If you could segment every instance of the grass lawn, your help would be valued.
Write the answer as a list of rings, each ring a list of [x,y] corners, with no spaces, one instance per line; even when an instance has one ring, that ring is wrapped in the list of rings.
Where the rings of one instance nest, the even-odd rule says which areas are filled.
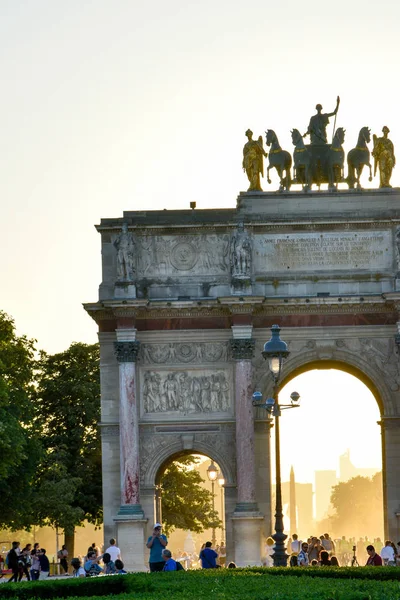
[[[270,574],[271,570],[232,569],[148,574],[142,573],[123,576],[114,576],[80,579],[75,579],[4,585],[0,586],[0,600],[7,598],[26,600],[33,598],[67,598],[71,600],[100,599],[105,600],[217,600],[234,599],[247,600],[400,600],[400,569],[388,567],[374,570],[368,569],[346,570],[347,578],[342,577],[343,570],[338,570],[339,577],[335,577],[335,570],[325,569],[305,570],[285,569],[285,575],[274,569],[274,575]],[[302,576],[289,576],[296,571]],[[392,575],[395,579],[381,579]]]

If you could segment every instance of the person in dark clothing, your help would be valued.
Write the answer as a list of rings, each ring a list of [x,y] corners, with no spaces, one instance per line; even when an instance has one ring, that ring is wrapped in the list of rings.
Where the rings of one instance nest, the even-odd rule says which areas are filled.
[[[7,582],[15,581],[16,582],[22,580],[23,571],[19,569],[18,558],[18,554],[17,549],[19,548],[20,542],[12,541],[12,547],[8,554],[8,566],[12,571],[12,575]]]
[[[49,576],[50,566],[48,558],[46,555],[46,549],[42,548],[39,553],[39,556],[38,556],[40,564],[40,574],[39,578],[40,580],[45,579]]]
[[[218,558],[218,554],[212,548],[212,543],[208,541],[205,545],[205,548],[201,551],[199,556],[201,560],[202,568],[204,569],[213,568],[217,568],[216,559]]]

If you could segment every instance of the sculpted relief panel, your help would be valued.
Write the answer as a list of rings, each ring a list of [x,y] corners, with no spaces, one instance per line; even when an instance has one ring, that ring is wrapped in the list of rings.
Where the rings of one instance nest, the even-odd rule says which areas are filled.
[[[168,370],[161,371],[141,370],[141,395],[143,412],[147,414],[158,413],[179,413],[183,414],[196,413],[227,412],[231,410],[232,378],[229,370],[194,369],[192,370]]]
[[[186,274],[207,275],[221,275],[229,272],[229,235],[203,234],[190,236],[142,236],[137,238],[138,249],[138,277],[147,278],[169,276],[182,276]]]
[[[203,363],[220,361],[225,362],[228,358],[228,345],[224,342],[195,342],[189,342],[187,343],[177,343],[153,344],[143,343],[141,346],[141,359],[143,363],[150,364]]]

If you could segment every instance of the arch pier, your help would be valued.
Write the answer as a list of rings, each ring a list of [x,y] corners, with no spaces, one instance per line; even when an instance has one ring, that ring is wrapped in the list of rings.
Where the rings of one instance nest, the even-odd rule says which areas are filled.
[[[360,378],[371,390],[379,406],[382,437],[385,536],[400,540],[400,366],[398,348],[400,341],[400,191],[396,189],[297,193],[241,192],[235,209],[125,211],[122,217],[103,219],[97,228],[101,236],[103,273],[98,302],[84,304],[86,310],[98,324],[101,353],[101,384],[104,526],[105,540],[116,535],[128,569],[144,570],[148,559],[145,541],[160,513],[156,478],[161,466],[176,455],[186,452],[205,454],[220,466],[225,482],[225,502],[227,558],[241,565],[262,563],[264,537],[271,533],[270,421],[266,412],[252,407],[251,397],[255,388],[269,395],[272,385],[261,351],[273,324],[278,323],[291,352],[281,378],[282,385],[301,372],[314,368],[340,368]]]

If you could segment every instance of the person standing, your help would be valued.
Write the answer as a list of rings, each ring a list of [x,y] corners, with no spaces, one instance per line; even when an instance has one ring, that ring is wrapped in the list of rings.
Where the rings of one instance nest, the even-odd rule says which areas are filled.
[[[12,576],[9,578],[8,582],[16,581],[14,582],[21,581],[23,572],[19,570],[18,560],[19,556],[17,551],[21,542],[12,541],[12,547],[7,556],[7,560],[8,568],[12,570]]]
[[[368,555],[368,559],[366,565],[367,566],[382,566],[382,559],[375,551],[375,550],[374,546],[370,545],[369,544],[366,548]]]
[[[168,542],[167,538],[162,532],[162,527],[161,523],[155,523],[152,535],[148,538],[146,546],[150,549],[149,566],[151,572],[156,572],[163,571],[165,563],[163,559],[162,554],[163,549],[167,546]]]
[[[396,566],[396,563],[395,552],[393,548],[392,543],[389,539],[385,542],[385,546],[382,549],[380,555],[382,559],[385,566]]]
[[[203,569],[217,568],[216,560],[218,556],[217,552],[212,549],[212,542],[206,541],[205,548],[201,550],[200,555],[201,564]]]
[[[31,553],[31,568],[30,572],[31,576],[31,580],[34,581],[39,579],[40,572],[39,551],[39,543],[36,542],[34,545],[34,548]]]
[[[46,579],[49,575],[50,570],[50,566],[48,558],[46,554],[46,549],[42,548],[39,553],[40,571],[39,580],[41,580]]]
[[[120,549],[116,545],[116,541],[113,537],[110,540],[110,546],[106,549],[105,553],[109,553],[111,559],[115,564],[115,560],[120,559],[121,559],[121,553]],[[98,555],[96,550],[97,549],[92,549],[92,552],[95,552],[97,557],[98,557]],[[93,544],[92,547],[93,548]]]
[[[297,557],[298,565],[299,567],[309,566],[309,560],[308,549],[309,547],[307,542],[303,542],[301,548],[301,549]]]
[[[292,533],[292,540],[290,543],[291,549],[291,553],[293,553],[297,554],[300,552],[301,548],[301,542],[298,538],[298,535],[294,533],[293,535]]]
[[[68,555],[68,551],[65,544],[63,544],[61,550],[58,551],[58,557],[60,560],[60,564],[63,569],[65,574],[68,574],[68,561],[67,559]]]

